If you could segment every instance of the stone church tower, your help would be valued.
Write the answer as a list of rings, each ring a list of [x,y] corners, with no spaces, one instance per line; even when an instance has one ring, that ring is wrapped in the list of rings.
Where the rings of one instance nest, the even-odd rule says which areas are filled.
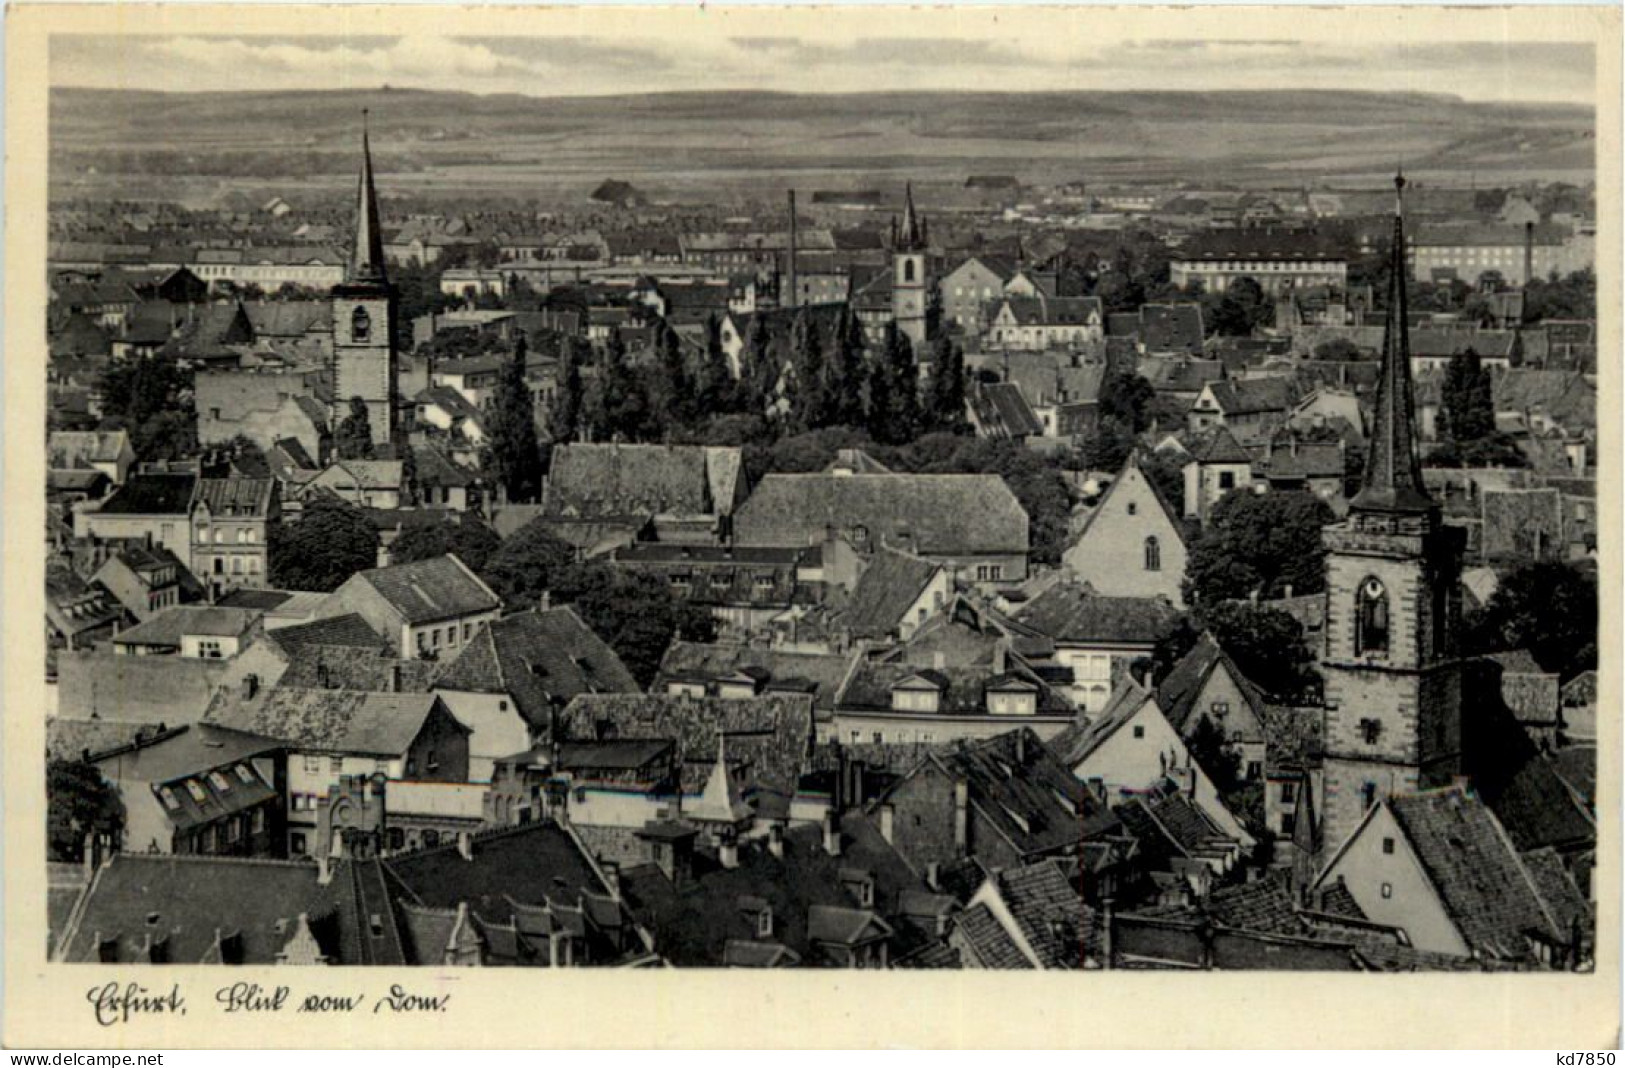
[[[901,224],[893,223],[893,247],[894,273],[892,281],[893,316],[897,329],[909,338],[917,359],[926,357],[923,348],[926,338],[926,317],[928,298],[927,265],[927,235],[924,223],[917,214],[910,184],[906,189],[905,210]]]
[[[1381,373],[1363,483],[1344,522],[1325,528],[1327,606],[1322,671],[1325,683],[1323,849],[1336,850],[1376,800],[1448,784],[1460,773],[1462,740],[1462,675],[1455,651],[1461,616],[1460,572],[1465,532],[1443,525],[1439,507],[1425,491],[1415,444],[1406,294],[1408,270],[1402,213],[1403,176],[1399,176]]]
[[[355,240],[344,282],[332,289],[334,349],[333,364],[334,401],[330,421],[334,427],[348,416],[352,398],[360,397],[367,405],[372,438],[375,444],[392,442],[397,425],[398,404],[397,355],[395,345],[396,292],[386,274],[381,227],[367,133],[364,127]]]

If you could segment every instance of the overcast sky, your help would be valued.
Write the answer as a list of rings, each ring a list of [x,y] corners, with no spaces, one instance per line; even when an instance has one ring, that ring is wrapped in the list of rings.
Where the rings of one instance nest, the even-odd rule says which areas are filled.
[[[1593,103],[1595,68],[1592,46],[1557,42],[1314,43],[1285,40],[1228,41],[1080,39],[1077,34],[1060,33],[1048,38],[886,38],[690,37],[678,44],[634,37],[218,37],[56,36],[50,49],[53,85],[182,90],[358,88],[378,85],[546,96],[707,89],[751,89],[805,92],[981,88],[1034,89],[1352,89],[1451,93],[1471,100]]]

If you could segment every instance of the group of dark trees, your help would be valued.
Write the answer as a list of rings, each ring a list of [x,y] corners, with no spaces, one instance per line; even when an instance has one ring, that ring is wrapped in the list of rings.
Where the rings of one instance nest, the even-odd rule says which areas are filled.
[[[1496,429],[1492,374],[1475,350],[1470,347],[1450,360],[1440,386],[1441,392],[1437,431],[1441,443],[1427,456],[1431,465],[1443,467],[1522,467],[1527,461],[1510,436]]]
[[[964,430],[965,382],[963,351],[944,335],[933,344],[931,373],[922,380],[917,356],[907,335],[888,327],[883,345],[868,346],[861,322],[848,310],[826,326],[806,310],[794,317],[787,335],[772,336],[765,315],[751,317],[736,375],[722,342],[720,322],[713,316],[706,326],[703,345],[693,345],[666,324],[656,327],[653,343],[633,358],[618,334],[612,334],[596,355],[567,343],[561,362],[551,421],[554,441],[661,441],[721,444],[769,441],[833,427],[861,429],[876,441],[899,445],[929,432]]]
[[[1258,493],[1231,492],[1219,500],[1212,510],[1209,520],[1189,551],[1183,589],[1185,599],[1195,605],[1211,605],[1226,600],[1255,598],[1263,600],[1289,595],[1316,593],[1324,589],[1324,552],[1320,532],[1336,518],[1327,502],[1307,491]]]
[[[111,430],[124,429],[129,433],[133,450],[144,461],[178,460],[196,456],[198,444],[192,373],[170,358],[156,354],[113,362],[100,377],[98,392],[102,408],[102,428]]]

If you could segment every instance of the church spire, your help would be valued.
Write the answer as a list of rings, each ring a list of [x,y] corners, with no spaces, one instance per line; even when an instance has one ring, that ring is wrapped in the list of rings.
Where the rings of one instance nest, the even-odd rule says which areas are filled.
[[[897,251],[922,251],[927,246],[923,224],[918,215],[913,200],[911,183],[907,183],[905,189],[905,202],[904,213],[897,239]]]
[[[1406,182],[1401,171],[1395,176],[1396,200],[1390,261],[1390,275],[1381,369],[1367,460],[1361,488],[1350,503],[1354,511],[1402,513],[1430,512],[1435,506],[1425,491],[1415,444],[1413,395],[1410,374],[1407,295],[1409,273],[1403,219],[1403,192]]]
[[[363,109],[363,154],[359,185],[355,241],[350,261],[348,281],[354,283],[387,283],[379,211],[374,183],[367,122],[368,111]]]

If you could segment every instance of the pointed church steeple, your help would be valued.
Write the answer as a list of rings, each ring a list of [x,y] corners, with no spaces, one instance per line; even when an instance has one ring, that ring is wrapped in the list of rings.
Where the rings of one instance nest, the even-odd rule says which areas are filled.
[[[388,279],[385,269],[382,234],[376,191],[374,185],[367,121],[367,111],[363,109],[363,154],[359,185],[355,240],[350,262],[348,281],[352,283],[386,283]]]
[[[903,217],[896,239],[896,251],[923,251],[927,245],[923,223],[917,213],[912,195],[912,183],[907,183],[905,189],[905,204]]]
[[[1410,372],[1407,293],[1409,275],[1403,216],[1403,190],[1406,183],[1402,173],[1395,174],[1396,201],[1390,263],[1390,278],[1381,367],[1367,459],[1361,487],[1349,505],[1355,512],[1426,513],[1437,507],[1425,491],[1415,442],[1413,393]]]

